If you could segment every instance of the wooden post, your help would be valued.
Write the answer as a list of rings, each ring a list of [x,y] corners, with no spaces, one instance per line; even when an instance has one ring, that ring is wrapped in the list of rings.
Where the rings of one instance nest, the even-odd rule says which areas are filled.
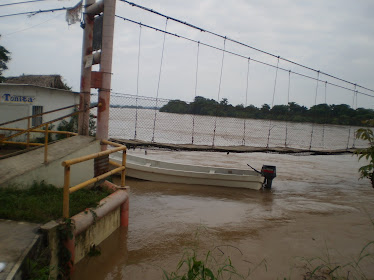
[[[47,163],[48,159],[48,131],[49,125],[47,124],[45,128],[45,140],[44,147],[45,145],[44,156],[44,163]]]
[[[122,169],[121,176],[121,187],[125,187],[125,170],[126,172],[125,168],[123,171]],[[122,159],[122,166],[126,166],[126,150],[123,150]]]
[[[64,179],[63,196],[63,218],[69,218],[69,196],[70,178],[70,167],[69,165],[64,167]]]

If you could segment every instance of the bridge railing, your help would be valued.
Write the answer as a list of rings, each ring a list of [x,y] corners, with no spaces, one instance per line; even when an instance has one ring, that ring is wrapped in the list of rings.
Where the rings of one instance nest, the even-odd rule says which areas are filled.
[[[62,134],[68,136],[66,137],[77,135],[77,133],[66,131],[61,131],[49,130],[49,125],[67,118],[69,118],[83,112],[83,110],[78,110],[74,112],[60,117],[41,124],[33,127],[30,127],[31,120],[36,117],[75,107],[79,105],[72,105],[43,113],[37,114],[6,122],[0,124],[0,129],[6,131],[18,131],[18,132],[8,136],[0,138],[0,144],[8,144],[25,145],[28,149],[30,145],[31,146],[44,146],[44,163],[48,162],[48,150],[49,134]],[[17,128],[1,127],[1,126],[10,124],[27,119],[28,123],[28,128],[26,129]],[[30,142],[30,133],[44,133],[44,143],[34,143]],[[21,142],[9,141],[9,140],[22,135],[27,134],[27,142]],[[99,105],[95,105],[90,107],[90,109],[97,107]],[[43,128],[44,126],[44,130],[38,128]]]
[[[67,160],[61,163],[64,168],[64,176],[63,199],[63,218],[69,218],[69,200],[70,194],[81,189],[100,181],[116,173],[121,173],[121,187],[125,187],[125,179],[126,157],[126,146],[116,143],[105,140],[101,140],[101,145],[108,145],[113,146],[116,148],[97,153],[73,159]],[[70,170],[71,166],[85,161],[102,157],[107,156],[112,153],[122,151],[122,165],[112,170],[81,183],[74,186],[70,188]]]

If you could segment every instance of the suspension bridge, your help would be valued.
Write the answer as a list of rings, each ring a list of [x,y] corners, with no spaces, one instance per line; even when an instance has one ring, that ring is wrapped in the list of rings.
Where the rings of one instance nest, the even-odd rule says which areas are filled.
[[[355,138],[355,132],[361,126],[363,120],[374,118],[374,110],[360,107],[371,104],[374,90],[291,60],[173,17],[126,0],[120,0],[123,4],[164,19],[164,29],[159,28],[116,14],[117,23],[116,28],[131,33],[131,38],[137,41],[137,49],[125,57],[115,57],[114,61],[126,61],[126,73],[114,73],[114,75],[131,75],[133,79],[133,92],[111,92],[111,107],[109,121],[109,135],[112,139],[134,145],[153,145],[170,148],[195,149],[211,149],[241,151],[256,151],[270,150],[292,152],[308,151],[331,152],[347,151],[359,147],[365,147],[366,143]],[[173,88],[175,95],[173,100],[161,98],[163,90]],[[151,39],[159,47],[158,52],[143,45]],[[178,25],[180,33],[170,32],[168,27],[171,23]],[[157,69],[150,69],[148,60],[159,60]],[[209,109],[198,107],[200,99],[209,103]],[[260,95],[265,101],[263,105],[254,103],[258,102]],[[185,108],[169,108],[174,104],[178,104]],[[228,104],[233,99],[236,105]],[[154,37],[152,33],[157,33],[159,37]],[[183,35],[190,32],[193,36]],[[198,30],[198,35],[191,33]]]
[[[117,66],[113,73],[102,68],[99,73],[107,78],[111,75],[117,84],[115,90],[103,85],[95,87],[110,94],[110,109],[108,136],[113,139],[145,145],[173,145],[221,149],[233,147],[237,150],[329,151],[348,150],[367,145],[355,138],[355,133],[365,120],[374,118],[374,113],[372,109],[374,90],[341,77],[298,62],[233,38],[238,36],[227,36],[159,11],[125,0],[118,0],[117,6],[126,7],[127,15],[119,8],[115,14],[116,27],[113,64]],[[96,23],[94,29],[100,29],[101,12],[90,14],[90,8],[79,15],[82,3],[74,7],[50,9],[0,15],[0,18],[19,15],[32,15],[69,10],[78,12],[68,19],[69,24],[81,21],[81,26],[87,29],[90,25],[87,16],[91,15]],[[101,38],[93,43],[92,60],[108,61],[100,50]],[[85,88],[80,88],[83,95],[91,92],[90,84],[86,83]],[[94,92],[90,101],[100,103],[99,94]],[[157,18],[159,25],[147,23],[150,17]],[[100,135],[103,128],[99,128],[99,138],[107,139],[107,135]],[[88,102],[81,109],[89,110]],[[141,11],[141,20],[135,18]]]

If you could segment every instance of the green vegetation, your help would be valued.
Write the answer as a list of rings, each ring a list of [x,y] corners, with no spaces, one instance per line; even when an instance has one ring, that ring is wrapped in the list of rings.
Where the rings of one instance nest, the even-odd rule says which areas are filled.
[[[78,133],[78,115],[73,115],[70,119],[69,121],[63,120],[60,123],[57,128],[58,131],[65,131]],[[89,136],[95,136],[96,132],[96,123],[94,119],[94,115],[90,113],[89,116]],[[63,139],[67,137],[66,135],[58,134],[57,133],[57,138],[58,140]]]
[[[49,266],[50,260],[49,250],[47,248],[43,248],[41,252],[33,259],[31,258],[27,258],[26,261],[26,266],[24,270],[23,271],[23,279],[36,280],[51,280],[50,274],[55,268]]]
[[[231,262],[230,257],[225,258],[222,262],[218,261],[212,254],[212,252],[208,252],[205,257],[199,260],[195,250],[191,250],[186,252],[178,264],[176,271],[170,273],[164,272],[164,279],[169,280],[205,280],[228,279],[232,279],[234,275],[236,279],[245,279],[245,277],[238,273],[236,269]]]
[[[325,124],[354,125],[362,125],[362,120],[374,119],[374,110],[362,108],[353,109],[347,104],[334,105],[320,104],[313,106],[309,109],[305,106],[301,106],[294,102],[291,102],[287,105],[276,105],[271,108],[268,104],[264,104],[260,109],[252,105],[245,107],[241,104],[236,106],[230,105],[225,97],[219,102],[199,96],[196,96],[193,102],[189,103],[179,100],[171,100],[159,110],[162,112],[185,114],[208,115],[213,116],[258,119],[267,119],[297,122],[311,122]]]
[[[4,219],[19,220],[40,223],[44,223],[54,219],[62,218],[62,205],[63,189],[55,187],[42,181],[41,183],[34,182],[30,188],[26,189],[5,188],[0,190],[0,218]],[[70,195],[70,214],[74,215],[85,210],[87,208],[97,206],[98,202],[110,194],[111,192],[107,190],[99,188],[93,189],[83,189]]]
[[[8,69],[7,64],[11,59],[10,54],[10,53],[7,49],[0,45],[0,82],[4,82],[3,71]],[[1,34],[0,36],[1,38]]]
[[[374,187],[374,135],[372,130],[368,128],[362,128],[357,130],[356,135],[356,139],[361,139],[367,141],[369,146],[366,148],[356,149],[355,153],[359,158],[359,160],[363,158],[364,158],[369,161],[369,164],[363,166],[359,168],[359,170],[361,178],[368,178],[371,182],[373,189]],[[374,124],[374,120],[367,121],[367,125],[373,126]]]

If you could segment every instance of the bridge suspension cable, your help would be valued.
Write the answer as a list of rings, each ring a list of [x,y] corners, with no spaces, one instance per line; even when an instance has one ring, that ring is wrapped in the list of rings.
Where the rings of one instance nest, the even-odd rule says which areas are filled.
[[[166,19],[165,26],[165,32],[163,38],[163,43],[161,57],[159,73],[157,89],[156,96],[156,102],[154,118],[153,131],[152,142],[154,142],[155,136],[155,130],[157,114],[158,100],[160,84],[161,79],[162,69],[164,54],[165,45],[167,30],[168,19]]]
[[[204,46],[233,55],[244,59],[248,59],[248,57],[238,53],[231,51],[225,50],[219,47],[206,43],[189,38],[179,34],[173,33],[136,21],[117,15],[116,17],[135,24],[141,25],[150,29],[172,36],[192,42],[197,43]],[[252,61],[269,67],[276,68],[281,71],[290,72],[295,75],[309,79],[317,81],[317,78],[304,74],[287,69],[261,61],[256,59],[250,58]],[[328,81],[318,80],[321,82],[325,82],[330,85],[349,91],[354,92],[354,90],[345,86],[334,83]],[[374,95],[370,94],[360,91],[355,91],[359,94],[364,95],[370,97],[374,97]],[[371,91],[373,90],[367,89]]]
[[[374,93],[374,90],[368,88],[338,77],[327,73],[302,64],[296,62],[286,58],[271,53],[252,46],[233,39],[208,30],[194,25],[170,16],[164,14],[154,10],[137,4],[126,0],[120,0],[120,1],[128,4],[134,7],[136,7],[160,16],[164,17],[168,19],[187,26],[191,28],[196,29],[202,32],[205,32],[240,45],[254,50],[273,57],[295,65],[303,68],[309,70],[316,72],[323,75],[343,82],[372,92]]]
[[[276,71],[275,75],[274,86],[272,99],[271,108],[273,108],[274,104],[275,95],[276,91],[276,87],[278,74],[279,64],[279,59],[278,57]],[[269,125],[268,135],[267,142],[267,149],[269,146],[270,137],[272,126],[272,121],[270,118]]]
[[[217,99],[216,116],[214,124],[213,138],[212,145],[213,147],[215,143],[216,130],[217,126],[218,111],[220,99],[221,86],[222,80],[223,70],[225,53],[226,45],[226,39],[224,39],[224,44],[222,52],[222,56],[220,73],[218,90]]]
[[[195,76],[195,89],[194,96],[196,99],[197,94],[198,78],[199,59],[200,49],[200,42],[198,42],[197,49],[196,67]],[[195,112],[193,112],[192,125],[192,144],[194,144],[194,140],[195,124]]]
[[[139,25],[139,33],[138,48],[138,52],[137,71],[137,80],[136,103],[135,123],[134,135],[134,139],[138,138],[137,137],[137,130],[138,112],[138,103],[139,89],[139,85],[140,67],[140,63],[141,45],[141,35],[142,27],[143,26]]]

